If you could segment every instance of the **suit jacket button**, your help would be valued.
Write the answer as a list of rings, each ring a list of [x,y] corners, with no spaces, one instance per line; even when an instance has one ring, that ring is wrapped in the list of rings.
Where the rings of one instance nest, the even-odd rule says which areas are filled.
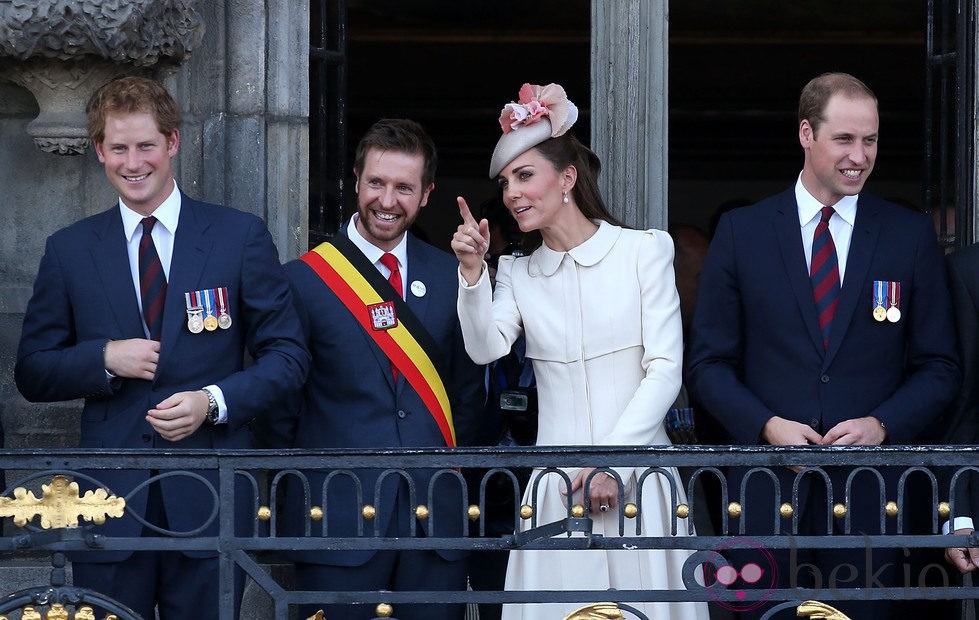
[[[819,426],[819,419],[814,418],[810,420],[810,425],[813,429],[817,429]]]
[[[830,376],[825,374],[820,377],[820,381],[825,384],[830,382]]]
[[[405,411],[403,410],[399,410],[397,413],[397,415],[400,419],[404,419],[406,416],[407,415]]]
[[[143,434],[142,436],[142,440],[145,442],[150,442],[152,438],[150,434]]]

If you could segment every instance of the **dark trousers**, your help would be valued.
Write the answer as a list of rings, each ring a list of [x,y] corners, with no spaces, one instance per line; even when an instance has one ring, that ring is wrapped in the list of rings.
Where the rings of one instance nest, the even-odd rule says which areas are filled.
[[[217,620],[220,583],[218,558],[191,558],[178,551],[141,551],[120,562],[104,563],[72,562],[73,584],[100,593],[130,608],[145,620],[153,620],[157,610],[161,620],[184,620],[191,617],[200,620]],[[145,518],[151,523],[168,527],[158,484],[152,484],[150,488]],[[237,618],[244,587],[244,573],[235,568],[235,617]],[[159,535],[144,528],[143,537]],[[102,618],[104,612],[95,614]]]
[[[360,591],[389,590],[394,591],[465,591],[467,560],[447,561],[433,551],[410,551],[379,552],[364,565],[352,567],[297,563],[295,571],[296,588],[301,590]],[[394,605],[394,616],[400,620],[462,620],[466,607],[460,605]],[[312,617],[318,609],[324,609],[326,619],[372,620],[377,616],[375,604],[324,604],[302,606],[300,618]]]

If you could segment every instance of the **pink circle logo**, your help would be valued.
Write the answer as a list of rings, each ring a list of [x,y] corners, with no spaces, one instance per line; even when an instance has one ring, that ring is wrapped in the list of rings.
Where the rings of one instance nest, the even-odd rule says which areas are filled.
[[[733,538],[712,550],[703,564],[705,584],[714,601],[726,609],[741,612],[754,610],[765,604],[770,598],[778,583],[778,571],[776,562],[770,551],[756,541],[746,538]],[[757,600],[747,600],[747,590],[764,590],[764,595]],[[736,551],[736,561],[741,565],[732,565],[725,557],[725,552]],[[733,592],[736,600],[729,600],[728,596],[721,597],[721,593]]]

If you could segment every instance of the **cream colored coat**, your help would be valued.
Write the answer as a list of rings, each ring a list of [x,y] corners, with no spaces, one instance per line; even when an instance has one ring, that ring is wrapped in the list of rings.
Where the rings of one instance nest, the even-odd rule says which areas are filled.
[[[544,245],[528,257],[500,259],[495,292],[491,292],[486,268],[478,282],[471,287],[460,277],[459,311],[466,348],[476,363],[488,363],[505,355],[521,332],[526,332],[526,356],[532,360],[538,387],[539,409],[538,445],[661,445],[670,443],[662,422],[677,395],[681,383],[682,331],[672,263],[673,243],[665,232],[627,230],[602,222],[594,236],[567,252],[555,252]],[[690,552],[684,550],[546,551],[511,551],[506,580],[507,590],[682,589],[681,568]],[[669,483],[655,473],[644,480],[641,525],[643,535],[664,536],[671,532],[673,510]],[[539,525],[567,517],[563,481],[553,473],[541,480],[535,502],[527,491],[523,502],[534,506]],[[559,620],[582,603],[504,606],[505,620]],[[634,604],[652,619],[707,619],[706,604]],[[594,532],[617,536],[618,511],[595,516]],[[615,468],[626,484],[627,502],[636,502],[636,483],[643,470]],[[635,535],[635,521],[629,518],[625,535]],[[685,521],[677,522],[677,535],[688,534]],[[677,470],[669,468],[683,501]],[[572,480],[577,470],[567,471]]]

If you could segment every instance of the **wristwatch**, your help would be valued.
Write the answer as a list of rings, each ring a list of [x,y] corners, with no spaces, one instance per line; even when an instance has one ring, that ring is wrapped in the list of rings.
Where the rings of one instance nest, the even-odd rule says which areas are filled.
[[[206,414],[206,421],[212,424],[217,423],[219,418],[219,407],[216,399],[210,390],[206,388],[201,388],[207,397],[208,401],[208,408]]]

